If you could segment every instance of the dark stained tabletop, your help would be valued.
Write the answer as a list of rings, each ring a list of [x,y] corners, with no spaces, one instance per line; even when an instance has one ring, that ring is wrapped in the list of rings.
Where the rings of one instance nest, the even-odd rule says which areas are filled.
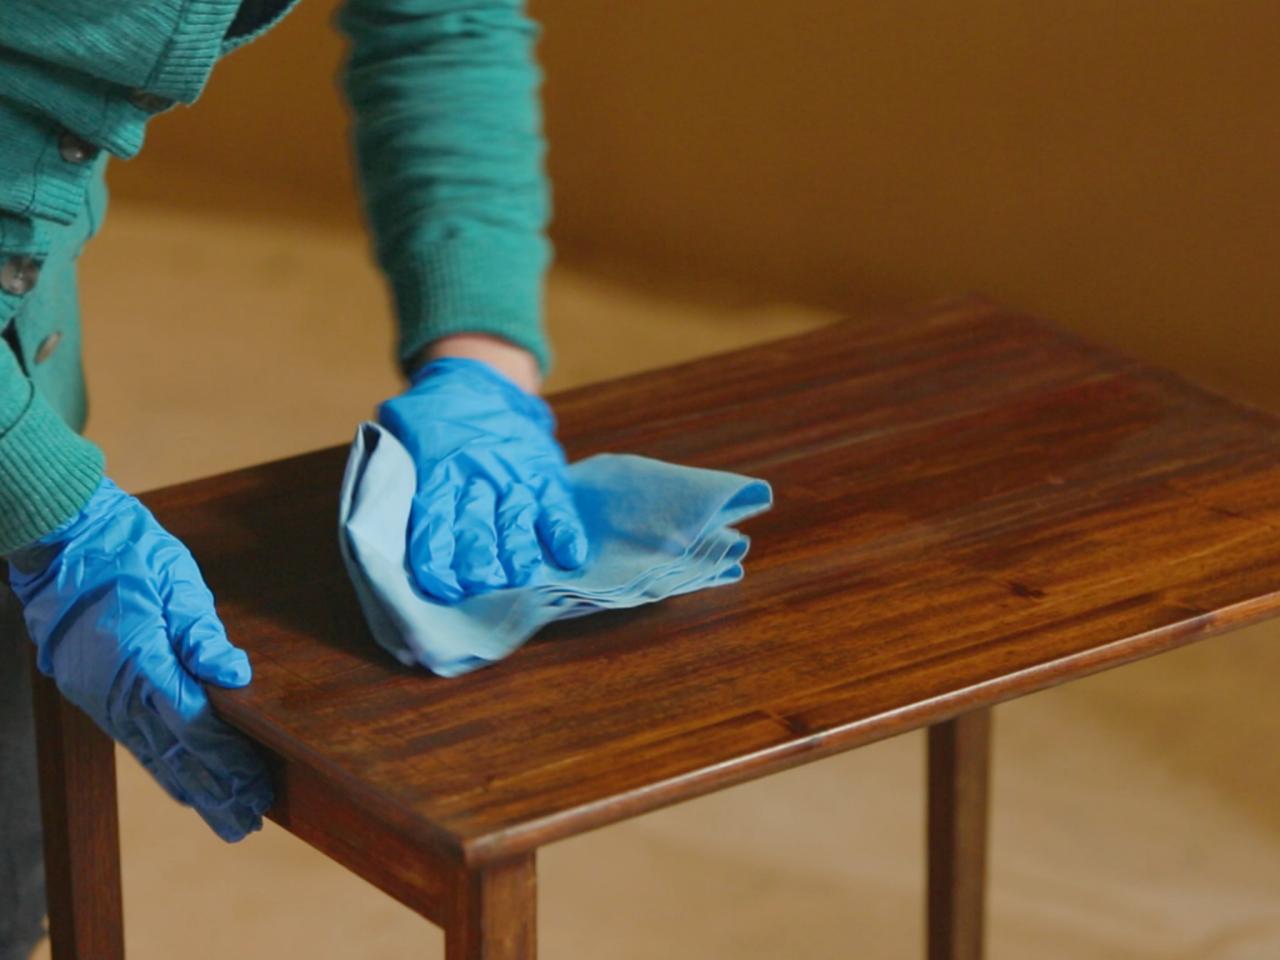
[[[328,450],[155,492],[144,499],[200,559],[233,639],[251,652],[257,674],[249,689],[215,694],[221,714],[269,747],[440,839],[470,862],[482,862],[1150,654],[1273,614],[1280,605],[1280,421],[986,301],[968,297],[906,315],[839,324],[787,340],[561,394],[553,399],[571,459],[611,449],[765,477],[775,487],[775,509],[743,527],[754,538],[742,584],[551,626],[503,662],[453,680],[401,667],[376,646],[365,628],[336,547],[337,494],[346,450]]]

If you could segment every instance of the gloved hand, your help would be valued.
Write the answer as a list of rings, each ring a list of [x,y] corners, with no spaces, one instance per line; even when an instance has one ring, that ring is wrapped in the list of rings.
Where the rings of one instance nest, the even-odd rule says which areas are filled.
[[[229,642],[199,570],[187,548],[163,529],[143,505],[105,478],[81,512],[52,533],[8,556],[12,589],[23,605],[26,626],[37,647],[37,667],[55,680],[60,691],[116,740],[122,743],[177,801],[193,806],[222,839],[235,842],[261,826],[261,815],[274,799],[268,771],[250,742],[215,716],[200,682],[242,688],[252,679],[248,656]]]
[[[587,539],[567,482],[565,457],[554,436],[555,420],[545,401],[526,392],[486,362],[448,356],[430,362],[415,372],[410,389],[380,406],[377,420],[403,443],[417,467],[417,492],[411,508],[407,558],[415,581],[423,591],[444,602],[456,602],[465,596],[526,583],[547,557],[567,570],[579,568],[587,557]]]

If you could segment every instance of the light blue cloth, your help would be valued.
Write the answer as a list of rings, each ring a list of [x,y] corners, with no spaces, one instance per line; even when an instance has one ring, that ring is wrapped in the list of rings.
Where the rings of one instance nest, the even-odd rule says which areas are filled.
[[[415,466],[402,444],[380,425],[362,423],[353,444],[341,490],[339,542],[344,560],[374,638],[405,665],[421,664],[442,676],[457,676],[507,656],[547,623],[607,609],[627,608],[742,579],[749,539],[731,525],[769,509],[773,498],[767,482],[726,472],[681,466],[635,455],[601,454],[570,465],[569,474],[590,544],[587,562],[578,571],[564,571],[547,562],[527,585],[467,598],[451,606],[437,602],[416,588],[406,562],[406,533],[415,485]]]

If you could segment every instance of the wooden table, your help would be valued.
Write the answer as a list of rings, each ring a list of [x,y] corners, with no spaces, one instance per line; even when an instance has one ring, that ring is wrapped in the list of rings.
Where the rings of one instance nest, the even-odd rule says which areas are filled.
[[[1032,319],[969,297],[874,321],[842,324],[779,342],[560,394],[554,401],[571,458],[614,449],[766,477],[776,488],[776,508],[746,527],[755,540],[742,584],[550,627],[504,662],[451,681],[400,667],[370,641],[335,548],[336,493],[346,450],[328,450],[159,491],[145,500],[200,558],[232,637],[252,654],[257,677],[247,690],[213,694],[219,713],[263,745],[278,766],[276,822],[445,929],[448,960],[511,960],[535,957],[535,853],[541,845],[906,731],[929,726],[929,956],[935,960],[977,959],[981,949],[990,706],[1272,615],[1280,601],[1280,422]],[[109,743],[44,685],[40,708],[55,957],[109,960],[122,956],[113,773]]]

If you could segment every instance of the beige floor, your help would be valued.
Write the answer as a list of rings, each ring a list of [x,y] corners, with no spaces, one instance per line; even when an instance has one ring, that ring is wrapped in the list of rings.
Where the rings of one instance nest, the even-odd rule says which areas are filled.
[[[1009,705],[998,712],[991,956],[1000,960],[1272,960],[1280,956],[1280,710],[1272,690],[1280,674],[1276,628],[1256,628]],[[360,234],[291,224],[187,219],[163,209],[118,206],[82,265],[94,409],[91,435],[108,449],[110,470],[126,487],[141,489],[345,440],[375,403],[395,387],[382,291]],[[597,960],[653,958],[912,958],[920,955],[922,739],[913,734],[555,845],[542,853],[540,923],[544,957]],[[297,957],[313,960],[376,960],[443,956],[439,932],[273,826],[240,846],[224,847],[122,755],[121,778],[128,942],[132,960]],[[830,318],[812,309],[737,301],[720,290],[645,295],[598,277],[560,269],[552,283],[549,303],[561,362],[553,386],[601,378],[802,328]]]

